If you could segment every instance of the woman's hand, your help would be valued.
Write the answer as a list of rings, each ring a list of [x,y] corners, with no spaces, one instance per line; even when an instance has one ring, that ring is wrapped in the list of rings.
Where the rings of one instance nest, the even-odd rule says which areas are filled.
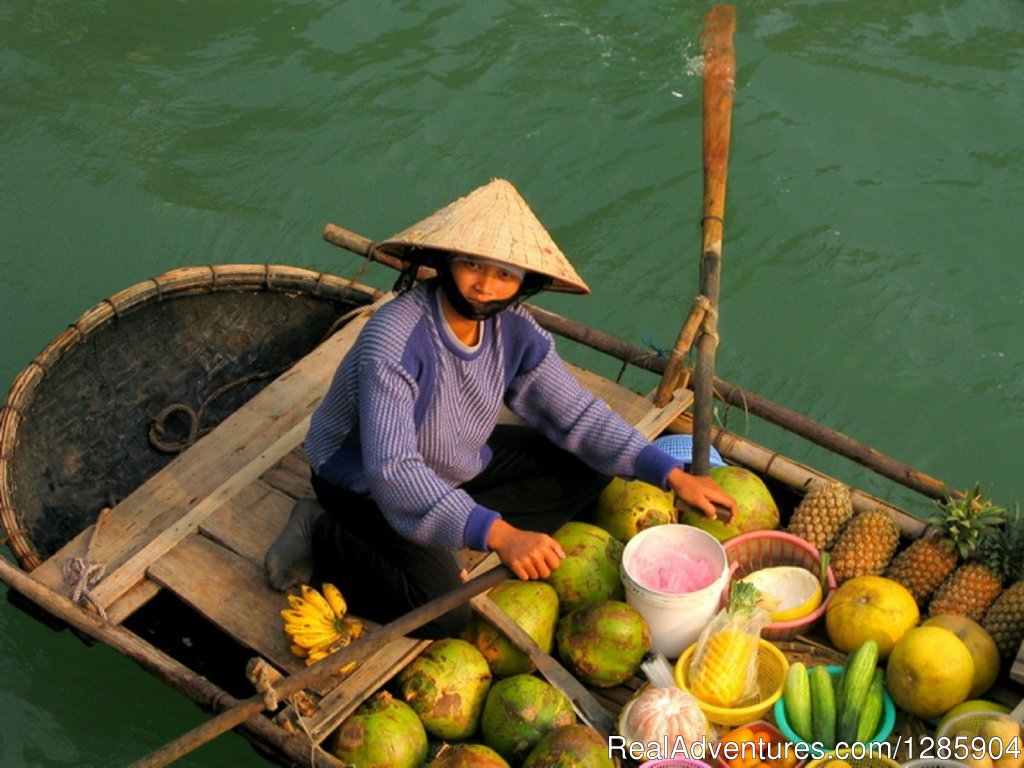
[[[671,470],[668,476],[668,486],[682,502],[700,511],[710,519],[717,519],[715,504],[727,508],[730,512],[729,520],[723,522],[730,523],[734,520],[738,510],[735,500],[727,494],[709,477],[691,475],[676,467]]]
[[[546,534],[519,529],[498,518],[493,524],[487,538],[487,545],[498,554],[503,564],[510,568],[516,576],[522,580],[544,579],[558,568],[565,554],[560,544],[553,538]]]

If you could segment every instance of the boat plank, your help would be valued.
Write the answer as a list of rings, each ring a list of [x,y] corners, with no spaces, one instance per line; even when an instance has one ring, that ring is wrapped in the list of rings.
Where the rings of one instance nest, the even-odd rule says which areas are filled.
[[[233,502],[222,506],[201,524],[199,530],[207,537],[262,568],[263,559],[266,551],[287,521],[295,500],[262,481],[257,481],[239,495]]]
[[[648,415],[653,407],[651,400],[618,383],[591,371],[569,364],[568,368],[584,388],[603,400],[629,423],[635,425],[641,423]]]
[[[1012,663],[1009,675],[1013,681],[1024,684],[1024,642],[1022,642]]]
[[[107,607],[142,579],[148,566],[193,531],[211,513],[277,463],[304,439],[310,414],[324,394],[339,361],[351,347],[370,314],[357,317],[259,393],[254,398],[110,510],[99,534],[93,539],[94,526],[85,530],[32,573],[48,587],[63,592],[62,564],[70,558],[79,557],[106,564],[108,575],[92,592]]]
[[[159,593],[160,586],[148,579],[143,579],[135,585],[111,605],[106,610],[108,620],[114,624],[120,624]]]
[[[314,498],[315,494],[310,481],[310,469],[303,448],[299,446],[283,458],[281,462],[263,474],[263,480],[278,490],[294,499]]]
[[[329,735],[364,701],[377,691],[430,644],[430,640],[400,637],[387,644],[360,665],[320,701],[318,710],[312,717],[303,719],[303,724],[314,742],[319,744]]]
[[[236,640],[281,669],[291,673],[303,667],[303,662],[291,653],[279,618],[279,611],[288,606],[284,596],[267,585],[260,569],[255,564],[199,534],[192,534],[150,565],[147,576],[162,587],[170,590]]]
[[[289,450],[302,439],[308,430],[309,416],[306,415],[290,427],[264,450],[260,452],[236,472],[227,475],[227,479],[211,492],[195,502],[184,505],[186,511],[165,527],[160,526],[155,535],[148,535],[152,528],[147,529],[142,545],[103,579],[93,592],[104,606],[119,598],[143,577],[150,563],[168,551],[190,534],[210,515],[244,489],[280,458],[283,452]],[[242,446],[251,445],[250,439],[231,440],[234,445]],[[231,456],[240,453],[240,448],[224,452]],[[220,470],[209,473],[215,477],[221,475]],[[290,420],[287,416],[281,420]]]
[[[276,497],[268,496],[273,491],[267,486],[258,482],[243,489],[238,495],[216,510],[200,529],[209,528],[208,535],[215,540],[221,539],[223,544],[258,564],[262,561],[262,552],[255,554],[260,546],[266,548],[265,539],[277,535],[273,527],[283,525],[291,506],[283,511],[284,520],[279,519],[282,506]],[[145,577],[108,607],[107,614],[110,621],[119,624],[154,597],[159,591],[159,585]],[[228,530],[232,526],[237,526],[237,530]]]
[[[676,390],[669,401],[664,406],[658,407],[654,406],[653,402],[645,399],[648,409],[646,413],[634,423],[635,428],[651,440],[657,437],[688,408],[693,404],[695,394],[690,390],[681,388]]]

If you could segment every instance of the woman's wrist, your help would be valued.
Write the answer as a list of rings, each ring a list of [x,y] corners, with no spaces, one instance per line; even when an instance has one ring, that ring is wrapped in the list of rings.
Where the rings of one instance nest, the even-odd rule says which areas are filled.
[[[498,518],[492,524],[490,529],[487,534],[486,543],[489,549],[494,551],[500,548],[503,542],[507,540],[508,534],[513,530],[513,526],[502,519]]]

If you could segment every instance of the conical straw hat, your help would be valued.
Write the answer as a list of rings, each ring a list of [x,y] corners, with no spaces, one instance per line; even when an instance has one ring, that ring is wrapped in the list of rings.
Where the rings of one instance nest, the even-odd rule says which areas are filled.
[[[496,179],[456,200],[428,217],[379,243],[378,249],[404,260],[416,261],[415,248],[432,249],[481,257],[512,265],[553,278],[550,290],[587,294],[590,290],[512,184],[502,179]]]

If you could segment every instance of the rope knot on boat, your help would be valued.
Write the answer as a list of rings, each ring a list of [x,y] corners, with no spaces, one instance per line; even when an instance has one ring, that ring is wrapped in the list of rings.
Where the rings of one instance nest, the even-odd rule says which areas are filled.
[[[93,563],[82,557],[75,557],[63,562],[62,571],[66,583],[73,586],[73,591],[71,597],[72,602],[83,607],[86,603],[91,604],[102,619],[109,620],[102,605],[91,592],[91,587],[96,586],[105,574],[105,566],[101,563]]]
[[[84,608],[87,603],[92,605],[96,612],[105,621],[109,620],[103,605],[92,593],[90,589],[99,583],[105,574],[105,564],[98,562],[94,562],[89,559],[98,533],[106,519],[109,508],[103,508],[99,513],[88,543],[84,557],[71,557],[63,563],[61,569],[63,577],[66,583],[73,587],[71,598],[73,603]]]

